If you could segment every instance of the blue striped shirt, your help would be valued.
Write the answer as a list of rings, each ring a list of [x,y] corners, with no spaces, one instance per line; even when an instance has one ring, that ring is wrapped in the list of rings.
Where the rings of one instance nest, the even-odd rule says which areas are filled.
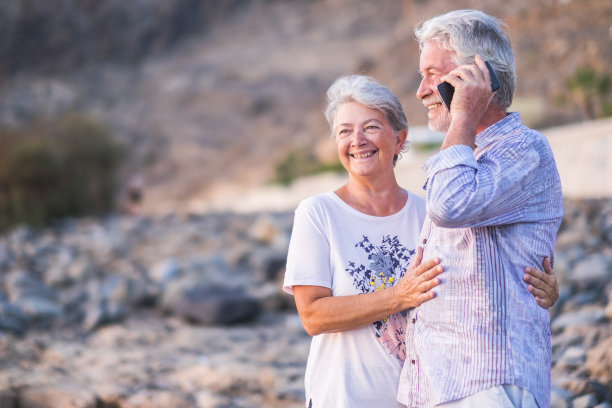
[[[513,113],[477,135],[475,151],[464,145],[452,146],[434,155],[423,166],[427,173],[427,215],[420,239],[424,249],[424,259],[439,256],[446,271],[441,275],[442,284],[436,288],[435,298],[410,311],[406,336],[406,359],[401,375],[397,400],[410,407],[428,407],[463,398],[496,385],[513,384],[524,388],[533,394],[540,408],[550,405],[550,384],[551,350],[548,311],[538,306],[522,279],[525,266],[540,267],[545,255],[552,258],[555,240],[563,212],[560,180],[550,146],[542,134],[523,126],[518,113]]]

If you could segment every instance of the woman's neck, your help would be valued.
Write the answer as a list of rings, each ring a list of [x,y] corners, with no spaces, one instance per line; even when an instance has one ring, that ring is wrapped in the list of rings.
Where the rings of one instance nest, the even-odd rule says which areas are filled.
[[[389,180],[385,183],[368,183],[367,180],[359,180],[349,176],[348,182],[334,192],[345,202],[350,206],[363,213],[375,216],[388,216],[399,212],[406,204],[408,193],[398,185],[395,179]]]

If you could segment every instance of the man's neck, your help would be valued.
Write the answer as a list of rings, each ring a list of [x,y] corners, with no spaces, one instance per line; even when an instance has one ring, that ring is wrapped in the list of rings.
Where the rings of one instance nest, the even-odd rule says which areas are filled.
[[[507,116],[507,111],[500,109],[489,109],[487,111],[478,125],[476,130],[476,134],[478,134],[489,127],[502,120]]]
[[[450,124],[441,147],[441,151],[453,145],[466,145],[471,147],[472,149],[476,147],[475,143],[476,135],[506,117],[506,113],[504,109],[489,106],[489,107],[478,123],[474,125],[474,120],[469,115],[453,117]]]

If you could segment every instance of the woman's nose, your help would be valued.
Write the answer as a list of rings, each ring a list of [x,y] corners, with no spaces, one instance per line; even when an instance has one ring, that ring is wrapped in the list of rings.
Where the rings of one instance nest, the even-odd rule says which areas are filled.
[[[367,139],[366,138],[364,133],[362,130],[358,129],[353,134],[352,140],[351,143],[353,146],[359,146],[365,144]]]

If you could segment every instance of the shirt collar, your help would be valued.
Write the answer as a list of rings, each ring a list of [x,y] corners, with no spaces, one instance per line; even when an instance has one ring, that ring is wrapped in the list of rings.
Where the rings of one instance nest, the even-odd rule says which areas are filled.
[[[476,136],[475,143],[478,148],[484,148],[500,136],[509,133],[513,129],[522,125],[520,114],[517,112],[508,113],[505,118],[499,121],[485,129]]]

